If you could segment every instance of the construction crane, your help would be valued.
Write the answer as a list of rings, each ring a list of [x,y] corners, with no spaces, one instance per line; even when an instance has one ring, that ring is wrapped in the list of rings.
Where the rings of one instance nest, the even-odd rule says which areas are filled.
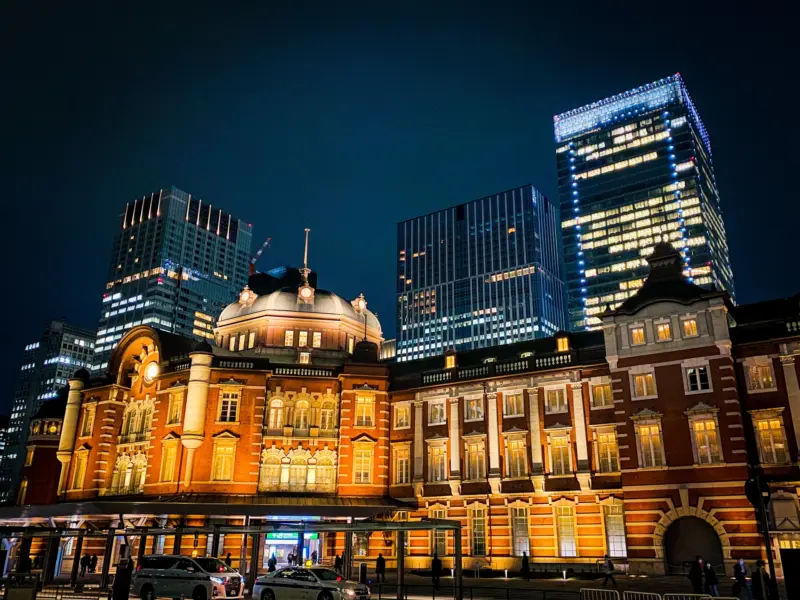
[[[257,261],[266,248],[271,246],[271,237],[268,237],[253,257],[251,258],[249,268],[249,274],[252,275],[256,273],[255,265]]]

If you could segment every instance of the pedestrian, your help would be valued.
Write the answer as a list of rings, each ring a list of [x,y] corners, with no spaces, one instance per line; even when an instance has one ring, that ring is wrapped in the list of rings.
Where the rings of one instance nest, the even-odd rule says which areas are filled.
[[[384,556],[380,552],[376,561],[376,569],[377,581],[385,583],[386,582],[385,577],[386,562]]]
[[[718,579],[711,563],[706,561],[705,568],[705,592],[713,597],[719,596],[718,585]]]
[[[530,581],[530,568],[529,559],[526,552],[523,551],[522,559],[521,564],[521,573],[524,578],[528,581]]]
[[[316,550],[312,552],[311,557],[312,564],[316,565],[318,560],[318,554]]]
[[[230,552],[228,552],[224,560],[225,564],[229,567],[233,566],[232,565],[232,557]]]
[[[743,558],[739,558],[734,567],[734,575],[735,583],[733,589],[733,595],[739,597],[743,597],[748,600],[752,600],[752,595],[750,591],[747,579],[748,574],[748,570]]]
[[[85,577],[90,564],[91,559],[89,555],[85,554],[80,560],[80,577]]]
[[[268,562],[268,572],[276,572],[277,560],[274,553],[273,553],[269,559]]]
[[[91,573],[95,573],[96,571],[97,566],[98,562],[98,558],[96,554],[92,554],[90,558],[89,570]]]
[[[761,559],[756,562],[756,568],[752,576],[752,596],[757,600],[777,600],[777,595],[773,580],[770,576],[764,569],[764,563]]]
[[[335,556],[334,565],[334,569],[336,572],[341,574],[342,570],[342,559],[338,554]]]
[[[440,579],[442,571],[442,565],[441,561],[438,557],[437,553],[434,553],[431,566],[432,574],[432,581],[434,589],[438,590],[440,586]]]
[[[615,579],[613,575],[614,569],[614,565],[608,554],[605,554],[604,559],[603,565],[604,579],[602,585],[604,588],[609,579],[616,590],[617,586]]]
[[[705,586],[705,565],[702,557],[698,555],[689,572],[688,577],[692,585],[694,594],[703,594]]]

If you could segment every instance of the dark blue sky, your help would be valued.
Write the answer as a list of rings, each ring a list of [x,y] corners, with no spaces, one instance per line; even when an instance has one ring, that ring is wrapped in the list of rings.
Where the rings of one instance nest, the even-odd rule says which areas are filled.
[[[124,202],[172,183],[254,224],[254,246],[270,235],[274,246],[258,265],[262,268],[302,259],[302,228],[311,227],[310,265],[320,273],[320,285],[349,298],[363,292],[381,318],[386,335],[394,335],[395,222],[529,182],[557,201],[552,115],[680,71],[709,129],[740,303],[796,293],[800,289],[795,249],[798,215],[794,169],[798,163],[797,85],[798,42],[787,15],[735,14],[727,2],[554,3],[550,12],[533,9],[537,2],[318,2],[218,3],[214,10],[199,3],[164,2],[154,8],[141,1],[126,13],[98,3],[8,3],[0,27],[0,99],[4,233],[0,239],[4,259],[6,335],[1,366],[0,409],[10,403],[24,345],[36,339],[48,319],[62,317],[95,328],[112,240]]]

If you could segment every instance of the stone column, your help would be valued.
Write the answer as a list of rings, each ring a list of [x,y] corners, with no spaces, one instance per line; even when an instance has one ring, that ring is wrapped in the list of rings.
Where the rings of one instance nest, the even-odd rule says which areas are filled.
[[[450,471],[450,480],[451,494],[457,497],[460,493],[460,484],[461,480],[460,467],[460,444],[459,425],[460,421],[459,416],[459,398],[448,398],[450,411],[449,416]]]
[[[529,403],[530,415],[530,427],[531,449],[532,462],[531,469],[531,475],[535,491],[539,492],[544,491],[544,474],[542,450],[542,445],[540,433],[540,419],[538,395],[539,387],[532,387],[527,390]]]
[[[204,439],[206,416],[206,411],[212,361],[213,357],[212,352],[201,351],[190,353],[191,363],[187,393],[186,407],[184,412],[183,433],[180,441],[187,451],[186,470],[184,476],[184,487],[188,487],[191,483],[196,449],[200,447]]]
[[[582,383],[576,383],[571,385],[573,398],[573,415],[576,438],[577,472],[577,476],[582,492],[591,489],[591,477],[588,450],[587,433],[585,413],[583,399],[583,390]]]
[[[413,447],[414,453],[413,472],[412,483],[414,488],[415,496],[422,497],[424,482],[423,470],[424,472],[424,451],[423,428],[423,402],[417,398],[414,402],[414,443]]]
[[[787,394],[796,443],[800,452],[800,386],[795,367],[795,355],[782,355],[780,358],[786,383]]]
[[[501,480],[499,434],[499,426],[497,406],[497,393],[486,393],[488,452],[489,450],[489,465],[488,478],[492,494],[499,494],[501,486],[500,482]]]
[[[58,486],[58,495],[62,495],[67,488],[67,478],[74,447],[80,414],[80,410],[84,385],[84,378],[80,376],[82,370],[73,378],[68,381],[69,389],[68,397],[57,454],[57,458],[61,464],[61,469]]]

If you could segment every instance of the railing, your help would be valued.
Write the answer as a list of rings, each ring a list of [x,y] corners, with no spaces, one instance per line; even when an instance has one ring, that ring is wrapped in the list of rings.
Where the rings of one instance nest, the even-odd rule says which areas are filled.
[[[461,586],[461,592],[463,600],[580,600],[580,591],[541,589],[526,587],[514,588],[510,587],[470,586]],[[451,581],[442,581],[443,585],[400,585],[388,583],[370,583],[371,596],[380,600],[393,600],[398,598],[398,588],[400,588],[402,598],[406,600],[427,599],[435,600],[440,599],[455,599],[457,590]]]
[[[336,490],[336,483],[291,483],[275,481],[269,481],[267,482],[259,482],[258,487],[258,492],[271,492],[280,491],[306,493],[334,493]]]
[[[145,432],[141,432],[130,434],[121,435],[119,439],[119,444],[135,443],[145,442],[149,441],[150,437],[150,432],[149,430]]]
[[[122,486],[115,488],[109,488],[101,491],[100,495],[105,496],[124,496],[142,494],[144,493],[144,488],[141,486],[130,485],[128,486]]]
[[[278,367],[274,370],[276,375],[289,376],[316,377],[333,377],[335,374],[335,370],[309,367]]]

